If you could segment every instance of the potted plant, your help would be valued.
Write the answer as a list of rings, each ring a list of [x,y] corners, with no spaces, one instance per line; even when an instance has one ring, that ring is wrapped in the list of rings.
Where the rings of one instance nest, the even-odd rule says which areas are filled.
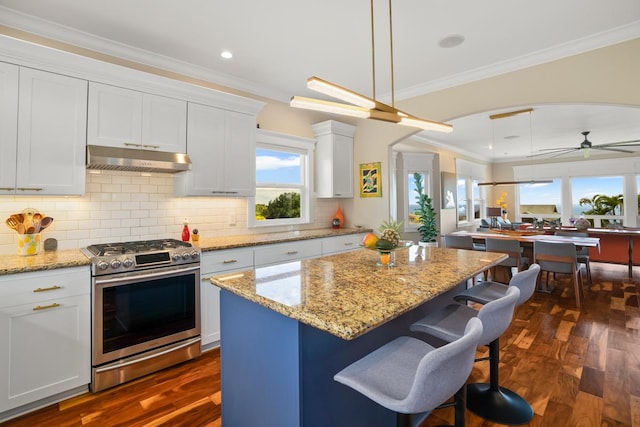
[[[418,231],[421,235],[420,242],[427,243],[428,246],[437,246],[437,241],[438,231],[435,217],[436,213],[432,204],[432,199],[424,192],[423,181],[423,176],[419,173],[414,173],[415,190],[417,194],[416,197],[418,208],[415,212],[418,217],[419,224]]]

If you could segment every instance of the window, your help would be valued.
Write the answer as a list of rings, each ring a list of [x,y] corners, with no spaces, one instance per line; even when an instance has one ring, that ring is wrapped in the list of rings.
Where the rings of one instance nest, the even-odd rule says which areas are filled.
[[[407,186],[408,190],[407,194],[408,198],[407,202],[408,210],[408,214],[407,225],[416,229],[420,224],[420,217],[415,213],[419,208],[417,202],[417,197],[418,195],[413,172],[406,175],[407,181]],[[422,178],[423,192],[424,194],[428,195],[428,188],[430,188],[429,175],[425,173],[420,173]]]
[[[486,175],[486,166],[478,164],[461,159],[456,159],[457,181],[457,216],[459,224],[470,225],[473,221],[478,221],[483,217],[486,204],[482,193],[478,184]]]
[[[249,201],[250,216],[250,226],[266,226],[300,224],[310,222],[310,160],[313,144],[310,140],[262,131],[258,135],[256,145],[256,196]]]
[[[614,225],[622,225],[623,205],[623,177],[619,176],[601,176],[599,177],[577,178],[571,178],[572,194],[572,217],[577,218],[582,215],[589,220],[596,227],[608,227]]]
[[[469,220],[467,215],[468,209],[467,184],[467,180],[459,177],[457,180],[457,200],[458,218],[458,222],[465,222]]]
[[[519,213],[521,216],[521,221],[532,223],[536,220],[552,221],[560,218],[561,214],[562,197],[561,190],[561,179],[554,179],[552,183],[531,183],[519,185]]]

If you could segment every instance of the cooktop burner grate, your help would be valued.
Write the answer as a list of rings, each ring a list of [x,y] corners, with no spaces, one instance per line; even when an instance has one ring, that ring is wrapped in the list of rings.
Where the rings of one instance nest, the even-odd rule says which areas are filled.
[[[133,254],[188,247],[192,247],[190,243],[174,239],[161,239],[157,240],[152,240],[116,243],[98,244],[87,246],[88,251],[95,256],[105,256],[125,254]]]

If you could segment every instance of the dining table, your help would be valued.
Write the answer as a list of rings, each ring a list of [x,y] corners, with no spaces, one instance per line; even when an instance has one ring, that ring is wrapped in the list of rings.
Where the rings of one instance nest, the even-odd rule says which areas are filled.
[[[562,243],[573,243],[577,248],[586,247],[600,248],[600,238],[596,237],[586,237],[560,236],[528,232],[514,233],[510,234],[501,232],[480,232],[478,231],[474,232],[462,230],[449,233],[452,235],[459,236],[463,236],[467,235],[472,237],[475,242],[484,243],[487,238],[505,239],[516,240],[520,242],[522,246],[532,248],[535,241]]]

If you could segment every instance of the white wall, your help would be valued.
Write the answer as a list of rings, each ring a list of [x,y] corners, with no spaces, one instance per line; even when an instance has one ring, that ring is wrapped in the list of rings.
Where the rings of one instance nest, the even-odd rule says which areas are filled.
[[[76,249],[96,243],[165,238],[180,238],[184,218],[188,219],[191,228],[198,228],[202,236],[207,237],[290,230],[294,227],[274,227],[251,229],[247,228],[247,206],[246,199],[237,198],[173,197],[173,176],[169,174],[153,174],[149,176],[134,172],[101,171],[100,174],[87,173],[86,194],[78,197],[46,197],[0,196],[0,218],[3,222],[10,214],[17,213],[26,208],[33,208],[54,218],[52,225],[41,233],[42,239],[57,238],[59,249]],[[316,199],[312,211],[312,223],[294,229],[331,227],[331,221],[339,203],[332,199]],[[17,233],[5,225],[0,227],[0,255],[15,254],[17,246]]]

